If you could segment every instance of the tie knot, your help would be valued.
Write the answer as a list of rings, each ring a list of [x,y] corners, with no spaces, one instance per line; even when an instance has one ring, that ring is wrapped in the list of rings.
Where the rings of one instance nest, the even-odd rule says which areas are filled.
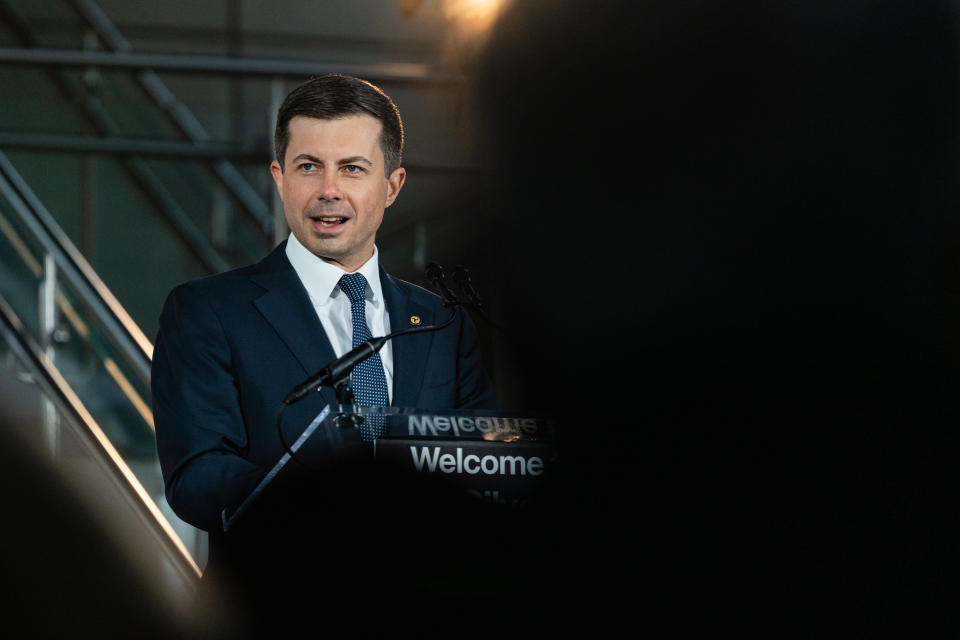
[[[342,276],[339,282],[339,286],[348,296],[352,304],[356,303],[364,300],[365,290],[367,281],[361,273],[350,273]]]

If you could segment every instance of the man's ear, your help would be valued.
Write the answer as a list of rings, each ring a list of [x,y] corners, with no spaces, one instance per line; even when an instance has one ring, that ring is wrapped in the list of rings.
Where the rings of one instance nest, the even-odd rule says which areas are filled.
[[[393,171],[387,180],[388,182],[388,190],[385,202],[385,207],[389,206],[393,203],[400,191],[405,181],[406,173],[405,169],[402,166]]]
[[[283,172],[281,166],[277,161],[273,161],[270,166],[270,170],[274,180],[278,193],[282,200],[283,194],[282,188],[283,180]]]

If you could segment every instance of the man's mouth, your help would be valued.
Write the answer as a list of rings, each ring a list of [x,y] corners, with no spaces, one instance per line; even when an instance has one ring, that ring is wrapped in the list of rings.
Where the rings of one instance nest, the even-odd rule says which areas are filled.
[[[346,217],[330,216],[316,216],[318,217],[310,217],[315,226],[319,226],[321,228],[334,228],[344,223],[347,219]]]

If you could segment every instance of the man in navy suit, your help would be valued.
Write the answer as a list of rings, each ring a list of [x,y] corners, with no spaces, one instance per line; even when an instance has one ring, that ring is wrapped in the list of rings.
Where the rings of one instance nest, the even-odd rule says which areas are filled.
[[[293,90],[279,109],[276,133],[276,159],[270,166],[292,235],[258,264],[183,284],[170,293],[162,312],[153,363],[152,389],[159,455],[169,504],[182,519],[211,533],[211,558],[222,533],[221,512],[236,506],[284,453],[275,425],[283,398],[294,386],[352,348],[351,302],[338,280],[345,274],[361,273],[365,281],[363,306],[371,335],[377,336],[408,327],[443,323],[452,313],[436,295],[387,275],[379,266],[375,238],[386,208],[394,202],[404,183],[406,172],[400,165],[403,140],[401,117],[392,100],[369,82],[347,76],[329,75],[312,79]],[[493,388],[482,368],[476,330],[465,313],[461,313],[443,330],[408,334],[388,343],[379,354],[390,405],[426,408],[495,408]],[[290,406],[282,416],[289,444],[325,405],[336,401],[332,390],[326,389]]]

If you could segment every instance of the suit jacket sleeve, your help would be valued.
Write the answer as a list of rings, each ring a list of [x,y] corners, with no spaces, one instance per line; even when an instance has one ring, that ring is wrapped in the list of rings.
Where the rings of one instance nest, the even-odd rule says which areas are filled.
[[[233,373],[230,344],[218,318],[207,297],[192,284],[177,287],[167,299],[161,315],[152,368],[152,389],[158,451],[169,505],[183,520],[208,531],[221,529],[221,510],[237,505],[259,480],[263,472],[244,458],[248,440],[240,407],[237,384]]]

